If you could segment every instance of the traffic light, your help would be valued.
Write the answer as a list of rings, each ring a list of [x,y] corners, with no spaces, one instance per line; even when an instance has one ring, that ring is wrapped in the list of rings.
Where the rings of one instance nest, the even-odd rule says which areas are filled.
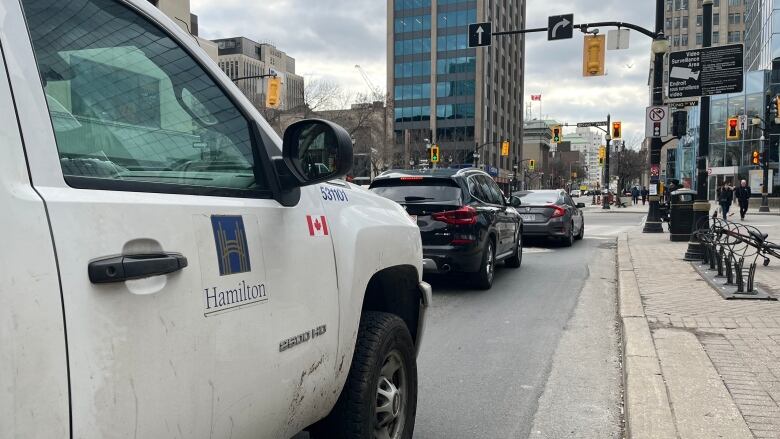
[[[583,76],[587,77],[598,76],[603,76],[605,73],[605,57],[606,35],[586,35],[584,38],[583,63]]]
[[[752,154],[752,164],[757,166],[760,165],[760,155],[759,151],[754,150]]]
[[[684,110],[672,112],[672,133],[673,137],[679,138],[687,135],[687,131],[688,113]]]
[[[266,107],[271,108],[278,108],[281,102],[281,79],[277,77],[268,78],[268,80],[266,99]]]
[[[432,145],[430,149],[430,162],[433,164],[439,163],[440,159],[440,154],[438,145]]]
[[[536,164],[535,160],[531,159],[530,161],[529,159],[529,170],[531,170],[531,171],[535,170],[535,164]]]
[[[616,122],[612,122],[612,139],[621,139],[622,137],[622,123],[618,121]]]
[[[557,144],[562,142],[563,140],[563,135],[562,130],[560,125],[556,125],[551,127],[552,137],[552,143],[553,143]]]
[[[506,140],[502,142],[501,151],[501,156],[505,157],[509,156],[510,150],[510,141]]]
[[[605,146],[601,146],[600,148],[599,146],[599,156],[597,156],[601,159],[604,159],[606,156],[606,148]]]
[[[767,99],[768,103],[767,104],[769,112],[770,117],[768,118],[773,119],[778,118],[778,108],[780,108],[780,95],[776,95],[773,97],[767,95]]]
[[[739,127],[739,119],[735,117],[731,118],[728,118],[727,122],[726,131],[726,140],[739,140],[740,136]]]

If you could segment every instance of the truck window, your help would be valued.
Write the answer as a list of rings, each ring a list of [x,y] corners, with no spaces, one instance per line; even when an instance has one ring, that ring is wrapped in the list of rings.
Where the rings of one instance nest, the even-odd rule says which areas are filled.
[[[224,189],[253,192],[267,190],[267,184],[255,161],[250,125],[238,108],[202,67],[175,41],[146,18],[121,2],[110,0],[22,0],[55,135],[62,169],[67,183],[75,187],[160,192],[180,192],[182,187],[190,188],[185,193],[220,195]]]

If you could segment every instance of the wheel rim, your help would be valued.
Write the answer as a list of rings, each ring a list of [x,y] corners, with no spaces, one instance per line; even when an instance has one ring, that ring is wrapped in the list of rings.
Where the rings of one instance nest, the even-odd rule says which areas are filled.
[[[492,282],[493,275],[494,269],[494,258],[493,253],[492,242],[488,247],[488,251],[486,265],[486,273],[488,281]]]
[[[385,357],[377,385],[374,437],[376,439],[396,439],[402,437],[405,421],[407,402],[407,380],[405,367],[401,355],[397,350],[393,350]]]

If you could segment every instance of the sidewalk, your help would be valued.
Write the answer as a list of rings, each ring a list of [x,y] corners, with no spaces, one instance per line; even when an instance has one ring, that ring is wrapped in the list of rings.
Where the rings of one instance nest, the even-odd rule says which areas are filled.
[[[668,234],[643,234],[638,227],[634,233],[620,237],[618,253],[620,312],[624,336],[627,434],[633,438],[780,438],[780,302],[758,301],[726,301],[697,275],[689,263],[682,261],[688,243],[670,243]],[[758,266],[756,283],[780,298],[780,261],[773,260],[769,267]],[[746,222],[768,233],[772,241],[780,240],[780,216],[753,216],[750,211]]]

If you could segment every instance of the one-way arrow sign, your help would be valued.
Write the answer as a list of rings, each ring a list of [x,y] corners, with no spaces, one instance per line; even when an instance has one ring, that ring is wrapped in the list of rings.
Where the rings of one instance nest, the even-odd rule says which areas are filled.
[[[548,40],[550,41],[567,39],[571,39],[573,36],[573,32],[574,14],[564,14],[566,15],[550,16],[548,20]]]
[[[492,36],[492,23],[488,22],[481,23],[469,24],[469,48],[488,46],[491,46]]]

